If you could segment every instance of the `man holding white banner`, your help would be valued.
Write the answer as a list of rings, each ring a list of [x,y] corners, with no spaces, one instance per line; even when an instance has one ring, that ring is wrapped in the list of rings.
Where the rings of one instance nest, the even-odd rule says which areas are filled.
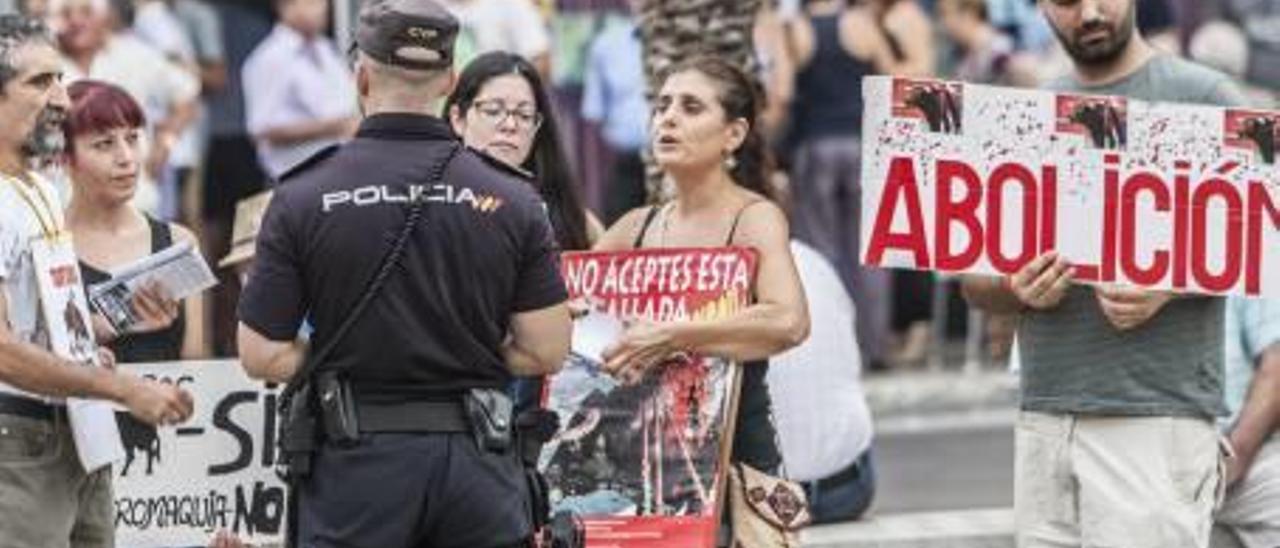
[[[5,546],[40,548],[53,546],[108,547],[115,544],[110,462],[121,450],[113,414],[100,400],[115,401],[149,424],[171,424],[185,420],[192,413],[191,395],[175,387],[142,380],[109,368],[111,359],[97,351],[74,253],[54,188],[31,169],[39,161],[62,152],[62,122],[70,102],[61,81],[61,60],[43,23],[19,15],[0,16],[0,357],[0,536]]]
[[[1023,314],[1018,334],[1022,361],[1022,410],[1016,431],[1015,506],[1019,547],[1123,546],[1128,548],[1207,547],[1214,509],[1224,481],[1215,417],[1223,414],[1223,299],[1113,287],[1072,285],[1078,270],[1052,250],[1005,278],[966,277],[963,290],[971,303],[990,312]],[[1155,51],[1135,29],[1136,0],[1040,0],[1041,9],[1074,63],[1075,75],[1051,84],[1050,89],[1155,101],[1237,106],[1244,104],[1242,91],[1224,75]],[[1098,134],[1105,146],[1124,147],[1126,135],[1101,114]]]

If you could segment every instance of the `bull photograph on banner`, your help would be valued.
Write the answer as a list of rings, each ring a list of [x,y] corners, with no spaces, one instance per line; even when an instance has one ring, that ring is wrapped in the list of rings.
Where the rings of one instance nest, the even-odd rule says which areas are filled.
[[[158,428],[144,424],[122,410],[115,414],[125,448],[125,459],[114,466],[115,525],[118,545],[132,547],[206,546],[217,531],[226,531],[253,545],[283,542],[286,514],[285,486],[275,473],[277,389],[249,379],[235,360],[120,364],[136,375],[178,385],[192,393],[196,407],[191,419],[175,428]]]
[[[562,267],[575,316],[572,352],[563,370],[549,380],[545,389],[545,406],[560,417],[560,430],[544,447],[539,464],[551,488],[552,514],[567,511],[584,518],[587,546],[668,547],[714,547],[731,441],[735,403],[739,385],[739,367],[725,359],[694,355],[681,355],[633,382],[618,381],[602,368],[604,350],[621,336],[626,325],[637,321],[662,322],[723,317],[748,304],[756,262],[754,252],[740,248],[643,250],[617,253],[569,253],[564,256]]]
[[[869,77],[862,83],[865,103],[862,180],[862,262],[867,265],[960,273],[1011,274],[1044,252],[1056,249],[1070,262],[1076,282],[1125,285],[1186,293],[1280,298],[1280,168],[1275,159],[1280,113],[1140,101],[1128,99],[889,77]]]

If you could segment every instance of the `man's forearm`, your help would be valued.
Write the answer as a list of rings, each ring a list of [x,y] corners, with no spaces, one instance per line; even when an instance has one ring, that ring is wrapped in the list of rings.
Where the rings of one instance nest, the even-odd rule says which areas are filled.
[[[1009,314],[1020,312],[1024,306],[1014,293],[1008,288],[1003,278],[995,276],[973,275],[965,275],[961,277],[962,293],[970,305],[990,313]]]
[[[1280,343],[1275,343],[1263,354],[1260,365],[1250,385],[1249,391],[1239,417],[1231,432],[1230,439],[1233,447],[1240,451],[1250,453],[1242,456],[1248,458],[1272,435],[1280,428]]]
[[[537,352],[523,348],[514,341],[508,341],[502,348],[504,360],[510,372],[517,376],[534,376],[551,374],[560,370],[567,356],[567,352],[558,359],[551,356],[539,356]]]
[[[245,368],[249,375],[256,379],[269,382],[288,383],[297,372],[304,358],[306,345],[296,340],[287,346],[279,349],[267,358],[251,362],[245,357]]]
[[[124,400],[126,390],[124,379],[112,371],[101,367],[74,364],[51,354],[33,345],[12,339],[0,342],[0,380],[22,390],[53,397],[72,397],[105,399],[119,402]]]

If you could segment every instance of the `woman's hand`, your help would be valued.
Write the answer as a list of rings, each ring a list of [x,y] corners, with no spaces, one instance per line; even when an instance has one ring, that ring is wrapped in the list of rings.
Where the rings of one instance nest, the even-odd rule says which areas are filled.
[[[674,330],[671,324],[659,324],[647,322],[640,322],[629,327],[617,342],[605,349],[602,356],[605,360],[604,369],[616,378],[627,384],[634,384],[640,381],[650,369],[666,361],[679,351],[674,342]]]
[[[133,298],[131,304],[135,312],[142,320],[129,331],[135,333],[143,333],[157,331],[170,327],[178,317],[180,303],[172,298],[161,284],[152,280],[143,285]]]

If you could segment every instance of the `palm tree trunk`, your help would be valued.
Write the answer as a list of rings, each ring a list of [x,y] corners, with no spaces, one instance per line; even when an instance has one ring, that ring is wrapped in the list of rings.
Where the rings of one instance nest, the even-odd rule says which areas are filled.
[[[758,74],[753,42],[753,25],[764,0],[644,0],[640,10],[640,31],[647,88],[646,95],[651,101],[656,96],[661,77],[668,68],[685,60],[702,56],[716,56],[727,60],[750,74]],[[656,201],[661,195],[661,175],[650,160],[646,158],[649,201]]]

